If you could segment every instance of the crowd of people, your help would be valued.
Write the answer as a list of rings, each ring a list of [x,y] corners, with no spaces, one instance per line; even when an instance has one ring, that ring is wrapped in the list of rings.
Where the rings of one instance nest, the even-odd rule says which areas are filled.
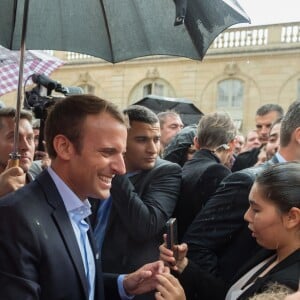
[[[266,299],[271,293],[280,299],[299,299],[300,259],[300,101],[293,102],[285,113],[277,103],[260,106],[254,116],[255,128],[244,135],[238,131],[230,115],[222,112],[214,112],[202,116],[198,124],[183,125],[179,112],[167,111],[156,114],[146,107],[133,104],[122,111],[110,102],[91,95],[74,95],[62,99],[49,108],[43,132],[43,151],[38,149],[39,123],[29,111],[20,110],[17,164],[12,164],[16,109],[7,107],[0,109],[0,299],[83,300],[111,299],[204,300]],[[178,243],[169,249],[166,242],[165,225],[170,217],[176,218],[178,226]]]

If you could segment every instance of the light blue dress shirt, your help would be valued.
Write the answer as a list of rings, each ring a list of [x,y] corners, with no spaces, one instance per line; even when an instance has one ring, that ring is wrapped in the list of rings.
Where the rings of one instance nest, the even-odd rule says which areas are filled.
[[[279,164],[280,163],[286,162],[286,160],[282,157],[283,156],[278,153],[280,152],[276,152],[275,155],[278,160]]]
[[[88,247],[85,249],[82,242],[82,237],[80,228],[80,224],[78,224],[78,213],[82,215],[81,222],[84,221],[82,224],[83,226],[88,225],[83,219],[87,217],[91,213],[90,204],[88,200],[81,201],[74,193],[55,172],[50,166],[47,169],[56,186],[61,197],[62,198],[70,219],[76,238],[81,254],[84,265],[85,270],[89,283],[89,300],[94,300],[95,286],[95,263],[92,250],[87,236],[86,235]],[[123,286],[124,274],[118,276],[117,284],[119,293],[122,300],[129,300],[134,298],[134,296],[128,296],[125,291]],[[86,231],[89,229],[86,227]]]
[[[64,204],[69,216],[76,238],[81,254],[84,266],[89,288],[89,300],[94,300],[95,286],[95,264],[93,252],[90,245],[87,233],[89,226],[84,219],[91,214],[90,204],[88,200],[81,201],[75,194],[63,181],[54,171],[51,167],[48,167],[48,171],[51,177],[55,183],[59,193],[63,200]],[[85,230],[82,233],[82,227]]]

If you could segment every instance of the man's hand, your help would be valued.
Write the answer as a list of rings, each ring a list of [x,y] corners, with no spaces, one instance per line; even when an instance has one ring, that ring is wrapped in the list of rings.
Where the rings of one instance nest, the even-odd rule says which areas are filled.
[[[155,289],[158,283],[156,275],[161,273],[166,272],[166,268],[164,267],[164,263],[161,261],[155,261],[157,262],[150,263],[143,266],[136,271],[132,273],[128,274],[124,277],[123,285],[125,290],[128,295],[137,295],[149,292]]]
[[[0,174],[0,196],[3,196],[24,186],[26,182],[26,175],[21,167],[12,167],[11,168],[7,168],[5,171]]]

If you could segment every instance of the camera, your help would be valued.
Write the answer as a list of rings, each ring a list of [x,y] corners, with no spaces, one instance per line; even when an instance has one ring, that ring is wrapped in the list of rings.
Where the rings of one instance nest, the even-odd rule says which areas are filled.
[[[82,88],[78,87],[63,87],[60,83],[49,78],[43,74],[32,74],[30,77],[36,85],[32,90],[25,92],[24,107],[25,109],[33,111],[34,116],[36,119],[40,119],[40,130],[39,141],[37,150],[44,151],[43,141],[44,137],[43,138],[44,125],[47,115],[47,109],[51,106],[57,101],[61,100],[65,96],[77,94],[83,94]],[[62,94],[62,97],[52,97],[52,91]]]
[[[46,114],[45,110],[57,101],[65,96],[77,94],[83,94],[82,88],[78,87],[64,87],[57,81],[51,79],[43,74],[32,74],[31,77],[32,81],[37,85],[31,90],[25,92],[24,107],[25,109],[32,110],[36,119],[46,119]],[[63,94],[62,97],[52,97],[52,91]]]

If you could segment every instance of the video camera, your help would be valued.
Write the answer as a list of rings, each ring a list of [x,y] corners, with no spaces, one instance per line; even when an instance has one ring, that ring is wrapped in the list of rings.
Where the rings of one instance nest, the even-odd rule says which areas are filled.
[[[49,78],[43,74],[34,74],[30,76],[32,80],[36,85],[32,90],[25,92],[24,107],[25,109],[32,110],[36,119],[40,119],[40,130],[39,141],[37,150],[44,151],[43,141],[43,137],[44,125],[47,115],[47,108],[54,104],[56,101],[60,100],[65,96],[79,94],[83,94],[83,89],[79,87],[63,87],[60,83]],[[63,97],[52,97],[52,91],[63,94]]]
[[[65,96],[77,94],[83,94],[82,88],[78,87],[64,87],[57,81],[51,79],[43,74],[35,74],[31,75],[32,81],[37,85],[31,90],[25,92],[24,108],[33,111],[35,118],[42,119],[46,119],[46,109],[53,104],[57,100],[62,99],[63,97],[54,97],[51,95],[53,91],[63,94]],[[46,88],[46,93],[44,92]]]

